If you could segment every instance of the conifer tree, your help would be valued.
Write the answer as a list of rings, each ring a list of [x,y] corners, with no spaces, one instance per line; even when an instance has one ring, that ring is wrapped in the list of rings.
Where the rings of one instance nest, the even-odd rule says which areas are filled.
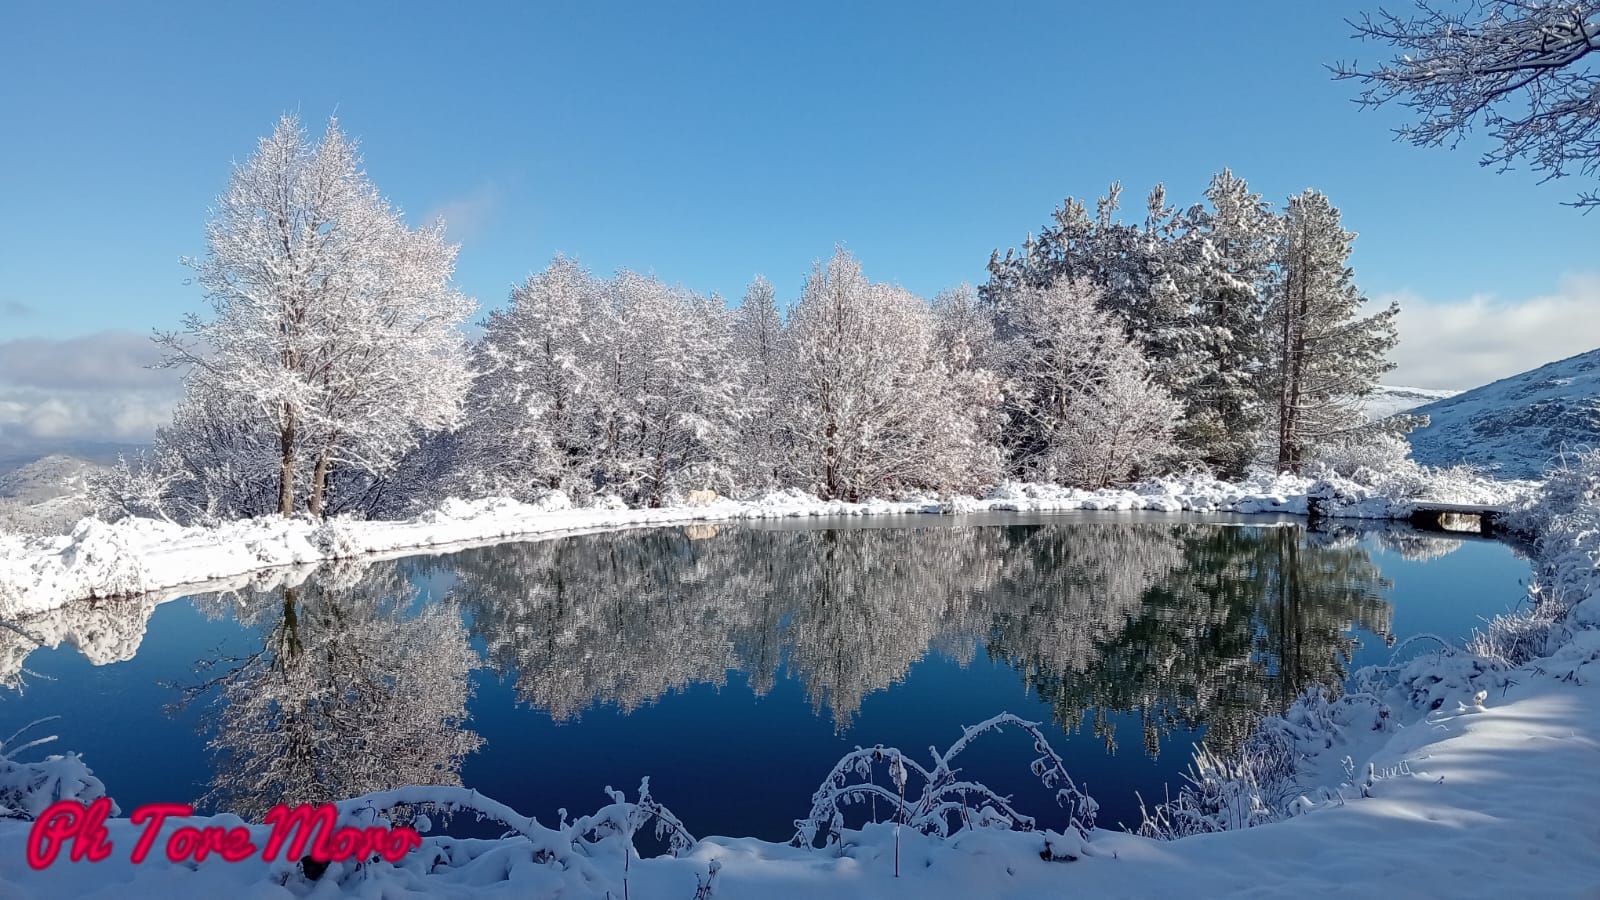
[[[1386,355],[1397,342],[1395,328],[1396,304],[1363,319],[1360,315],[1367,301],[1355,284],[1348,260],[1355,234],[1342,228],[1339,211],[1318,191],[1308,189],[1288,201],[1278,245],[1278,275],[1272,286],[1265,322],[1269,353],[1268,377],[1264,380],[1275,432],[1277,468],[1281,471],[1297,471],[1315,445],[1351,432],[1364,424],[1359,401],[1375,388],[1379,376],[1393,368]]]

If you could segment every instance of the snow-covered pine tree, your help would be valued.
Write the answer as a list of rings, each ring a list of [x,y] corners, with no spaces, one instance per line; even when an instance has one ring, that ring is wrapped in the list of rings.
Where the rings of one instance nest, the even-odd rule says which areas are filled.
[[[475,305],[451,287],[456,248],[445,243],[442,222],[412,231],[366,177],[356,149],[331,120],[323,138],[313,145],[295,117],[285,115],[249,160],[237,166],[207,228],[208,255],[191,263],[208,296],[212,317],[187,316],[181,331],[157,336],[168,351],[168,364],[185,367],[190,403],[218,403],[226,413],[196,412],[194,419],[211,423],[241,412],[277,446],[277,512],[292,515],[303,490],[310,513],[323,515],[332,472],[382,473],[414,447],[424,433],[455,426],[469,378],[461,326]],[[213,461],[248,471],[260,461]],[[309,484],[302,484],[303,462],[313,465]]]
[[[1386,356],[1396,343],[1397,303],[1364,319],[1360,316],[1366,300],[1355,284],[1348,260],[1355,233],[1344,230],[1338,210],[1318,191],[1308,189],[1288,201],[1278,245],[1278,275],[1272,286],[1266,317],[1266,332],[1270,350],[1268,373],[1264,383],[1276,436],[1276,463],[1279,471],[1298,471],[1311,447],[1362,426],[1361,399],[1371,392],[1381,374],[1393,368]]]
[[[1259,381],[1265,367],[1266,342],[1263,327],[1266,288],[1274,260],[1278,219],[1260,195],[1250,192],[1245,181],[1226,169],[1214,177],[1205,194],[1211,210],[1197,219],[1201,255],[1192,315],[1196,343],[1194,358],[1199,369],[1185,394],[1186,423],[1182,438],[1208,466],[1228,477],[1238,477],[1257,456],[1265,416]]]
[[[1189,239],[1192,211],[1180,211],[1168,205],[1164,186],[1158,185],[1149,193],[1144,223],[1135,226],[1118,220],[1122,188],[1113,182],[1091,218],[1084,203],[1068,197],[1036,239],[1030,236],[1019,254],[1009,250],[1003,259],[997,252],[991,256],[989,280],[979,294],[995,311],[1002,334],[1016,304],[1032,290],[1047,288],[1063,280],[1079,280],[1098,289],[1099,302],[1121,322],[1126,332],[1138,342],[1157,379],[1171,391],[1182,392],[1195,376],[1191,352],[1196,342],[1188,311],[1200,277],[1197,270],[1199,256],[1194,241]]]

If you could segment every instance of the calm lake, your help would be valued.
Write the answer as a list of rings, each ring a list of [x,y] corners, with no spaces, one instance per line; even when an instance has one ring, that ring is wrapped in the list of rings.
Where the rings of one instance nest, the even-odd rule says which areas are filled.
[[[316,570],[294,584],[202,595],[157,605],[141,600],[80,604],[0,629],[0,739],[38,717],[61,716],[29,733],[60,735],[49,751],[79,750],[125,812],[140,803],[181,800],[256,816],[280,800],[321,801],[409,783],[462,783],[545,821],[597,808],[606,784],[633,793],[642,775],[693,832],[787,840],[834,761],[856,745],[892,744],[920,757],[960,736],[959,728],[1005,710],[1040,722],[1076,780],[1101,803],[1100,825],[1138,824],[1136,791],[1153,800],[1179,781],[1198,740],[1227,747],[1310,682],[1339,683],[1353,667],[1390,659],[1392,644],[1423,631],[1463,640],[1481,620],[1518,602],[1528,563],[1507,545],[1388,529],[1307,531],[1303,521],[1078,513],[693,526],[578,536]],[[967,775],[999,790],[1046,826],[1059,827],[1054,804],[1028,773],[1031,744],[1016,731],[979,740],[962,758]]]

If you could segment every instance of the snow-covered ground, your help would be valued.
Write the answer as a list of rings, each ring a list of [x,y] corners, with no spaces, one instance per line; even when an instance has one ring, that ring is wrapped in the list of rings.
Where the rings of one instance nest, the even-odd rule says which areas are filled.
[[[1534,594],[1545,602],[1486,628],[1492,641],[1417,656],[1395,667],[1358,674],[1345,700],[1307,702],[1267,725],[1294,736],[1297,796],[1281,822],[1166,841],[1101,828],[1082,835],[967,827],[944,839],[888,823],[845,832],[841,844],[813,850],[743,838],[703,837],[674,854],[639,858],[630,835],[650,829],[648,806],[596,793],[599,813],[564,822],[550,811],[511,811],[468,790],[418,789],[352,801],[344,807],[353,822],[397,801],[436,801],[469,816],[474,809],[506,822],[511,836],[494,841],[432,837],[399,864],[337,864],[314,882],[294,864],[211,860],[195,865],[126,861],[138,832],[125,818],[107,824],[116,853],[108,860],[32,871],[23,863],[28,821],[0,821],[0,897],[712,897],[727,898],[849,897],[1240,896],[1595,896],[1600,891],[1600,782],[1588,775],[1600,761],[1600,667],[1600,568],[1600,459],[1598,455],[1587,472],[1553,482],[1521,520],[1540,535]],[[149,524],[80,526],[77,537],[14,558],[60,570],[59,584],[89,585],[100,568],[80,568],[105,546],[153,557],[139,578],[194,576],[194,561],[243,535],[255,535],[259,552],[230,557],[229,566],[297,554],[351,555],[507,534],[762,516],[900,514],[987,509],[1138,508],[1302,512],[1309,493],[1331,498],[1334,512],[1370,516],[1402,514],[1407,501],[1350,485],[1281,478],[1234,486],[1173,478],[1130,492],[1082,493],[1027,485],[1002,488],[988,498],[829,505],[794,494],[675,510],[564,509],[556,497],[539,508],[496,501],[454,505],[415,522],[232,526],[210,533]],[[91,798],[104,789],[74,756],[35,763],[0,761],[0,806],[33,810],[52,796]],[[232,816],[216,816],[199,824],[241,824]]]
[[[1415,408],[1412,412],[1429,416],[1430,425],[1409,435],[1416,461],[1428,465],[1451,465],[1465,463],[1480,466],[1504,478],[1537,478],[1563,453],[1573,454],[1600,446],[1600,350],[1594,350]]]
[[[1333,517],[1380,519],[1404,517],[1409,511],[1408,498],[1343,479],[1316,481],[1302,477],[1261,475],[1237,484],[1206,477],[1171,477],[1147,482],[1132,490],[1087,491],[1036,484],[1005,484],[982,497],[936,497],[856,503],[824,501],[798,491],[778,492],[747,501],[718,500],[704,505],[632,510],[616,502],[577,509],[558,491],[533,504],[500,498],[474,501],[451,500],[415,519],[403,521],[316,520],[275,518],[235,521],[215,527],[187,527],[155,519],[127,518],[112,523],[83,518],[68,535],[49,537],[0,534],[0,617],[54,608],[77,599],[163,592],[270,568],[532,535],[710,521],[798,517],[942,514],[994,510],[1031,511],[1124,510],[1306,514],[1308,493],[1319,490],[1331,498],[1322,511]],[[1439,501],[1478,499],[1451,495],[1428,497]]]
[[[1461,391],[1445,389],[1432,389],[1396,386],[1378,386],[1364,400],[1364,414],[1368,421],[1377,421],[1431,403],[1458,395]]]
[[[1092,854],[1071,862],[1042,860],[1046,835],[975,829],[942,841],[902,828],[896,879],[894,826],[882,824],[854,834],[843,850],[808,850],[750,839],[706,837],[680,857],[631,858],[625,871],[621,847],[578,845],[567,864],[535,864],[529,839],[458,842],[448,852],[463,864],[426,876],[419,867],[371,866],[366,873],[334,871],[310,883],[288,865],[210,860],[193,869],[154,861],[135,867],[124,856],[139,834],[124,818],[109,823],[114,856],[96,864],[61,862],[43,874],[23,864],[27,822],[0,822],[0,896],[19,898],[229,897],[244,900],[299,897],[694,898],[697,884],[718,863],[712,897],[760,900],[897,897],[935,898],[1380,896],[1385,897],[1593,897],[1600,890],[1600,780],[1590,776],[1600,758],[1600,690],[1531,675],[1484,707],[1434,713],[1397,732],[1369,758],[1379,770],[1402,773],[1376,779],[1367,798],[1350,789],[1348,801],[1272,825],[1161,842],[1107,829],[1091,834]],[[239,824],[225,815],[212,824]],[[446,851],[427,845],[416,854]]]

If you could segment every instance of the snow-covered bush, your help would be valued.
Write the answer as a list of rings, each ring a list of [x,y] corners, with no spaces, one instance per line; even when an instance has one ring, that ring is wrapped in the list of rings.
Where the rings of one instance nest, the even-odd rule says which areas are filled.
[[[1363,486],[1392,501],[1424,500],[1445,503],[1508,505],[1517,503],[1532,488],[1528,483],[1497,481],[1473,466],[1430,467],[1419,464],[1411,458],[1411,446],[1404,436],[1420,417],[1403,417],[1399,422],[1385,420],[1382,427],[1362,428],[1318,444],[1304,468],[1308,474],[1326,479],[1344,479]]]
[[[55,740],[55,736],[48,736],[17,744],[25,733],[46,720],[41,720],[29,724],[0,743],[0,819],[34,820],[52,803],[63,800],[72,800],[87,803],[106,796],[105,786],[88,768],[77,754],[51,755],[40,761],[27,762],[18,758],[23,752]]]
[[[1358,692],[1335,697],[1319,684],[1307,687],[1282,715],[1265,717],[1237,751],[1224,755],[1204,746],[1197,748],[1194,763],[1176,794],[1153,807],[1145,807],[1142,797],[1140,834],[1168,841],[1189,835],[1254,827],[1294,815],[1302,806],[1299,778],[1304,762],[1332,748],[1345,730],[1387,731],[1391,726],[1390,709],[1372,693]]]
[[[1064,763],[1035,723],[1004,713],[964,730],[962,736],[943,753],[931,747],[932,768],[924,766],[894,747],[859,748],[840,759],[813,796],[810,816],[795,821],[796,833],[791,843],[801,847],[836,847],[846,836],[846,807],[864,807],[868,822],[890,822],[943,838],[966,828],[994,828],[1027,831],[1037,830],[1035,820],[1013,808],[1009,800],[979,782],[963,777],[952,762],[976,737],[1016,726],[1033,738],[1034,751],[1040,754],[1029,767],[1046,788],[1052,789],[1066,816],[1065,843],[1052,846],[1053,858],[1074,859],[1085,853],[1099,805],[1077,786],[1065,769]],[[889,784],[876,782],[880,767]]]
[[[1411,459],[1411,446],[1402,433],[1389,430],[1376,430],[1359,433],[1319,444],[1314,450],[1308,467],[1318,467],[1346,477],[1357,477],[1390,471],[1416,465]]]

